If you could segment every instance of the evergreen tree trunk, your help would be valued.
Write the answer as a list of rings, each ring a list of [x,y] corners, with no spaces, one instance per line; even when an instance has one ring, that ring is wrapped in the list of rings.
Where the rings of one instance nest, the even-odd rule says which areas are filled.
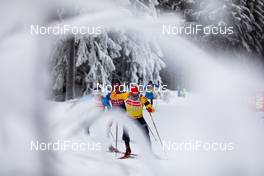
[[[75,71],[76,73],[75,66],[75,38],[73,38],[69,40],[69,44],[71,49],[70,50],[69,58],[68,62],[67,67],[66,90],[66,100],[69,100],[75,98]]]

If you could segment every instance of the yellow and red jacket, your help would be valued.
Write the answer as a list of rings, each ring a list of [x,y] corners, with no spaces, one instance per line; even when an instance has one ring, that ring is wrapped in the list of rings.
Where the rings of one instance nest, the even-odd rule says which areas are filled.
[[[151,108],[153,113],[154,111],[154,110],[153,106],[149,103],[148,99],[144,96],[139,96],[139,97],[135,99],[127,92],[117,94],[117,93],[113,91],[110,96],[111,99],[114,100],[122,100],[124,101],[126,106],[126,110],[128,115],[129,116],[133,118],[139,118],[143,117],[143,107],[146,106],[146,108]]]
[[[126,109],[124,100],[125,100],[128,95],[127,94],[129,93],[123,92],[125,93],[119,92],[121,93],[116,93],[114,90],[113,93],[112,91],[110,95],[110,99],[112,106],[112,108],[120,108],[125,110]]]

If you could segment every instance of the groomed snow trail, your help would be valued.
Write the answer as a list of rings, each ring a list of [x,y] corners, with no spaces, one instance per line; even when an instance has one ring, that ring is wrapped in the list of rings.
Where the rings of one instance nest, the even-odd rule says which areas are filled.
[[[159,159],[153,157],[146,152],[142,143],[136,134],[136,130],[130,127],[129,131],[131,138],[131,144],[132,152],[140,155],[136,158],[121,160],[113,153],[106,152],[109,144],[109,139],[105,135],[106,122],[108,117],[107,113],[99,120],[94,123],[90,129],[90,135],[87,135],[85,126],[87,119],[98,116],[98,112],[92,101],[81,101],[77,103],[68,102],[62,103],[57,103],[51,102],[52,106],[49,117],[50,121],[50,133],[55,142],[57,140],[68,140],[81,143],[84,142],[91,144],[100,143],[100,150],[82,151],[70,151],[56,152],[55,158],[51,159],[53,163],[62,175],[70,175],[74,174],[83,175],[129,175],[133,176],[148,175],[213,175],[217,174],[222,175],[231,175],[237,172],[241,167],[245,169],[245,176],[249,173],[256,175],[263,172],[261,164],[264,160],[259,154],[264,143],[259,138],[259,132],[264,129],[259,124],[256,129],[256,123],[263,123],[263,119],[257,118],[249,123],[245,123],[247,119],[245,115],[239,123],[236,118],[232,119],[233,114],[224,118],[222,114],[213,114],[211,110],[206,107],[199,106],[199,101],[201,97],[193,95],[189,95],[185,98],[177,97],[175,92],[169,101],[159,100],[157,110],[153,115],[155,121],[163,141],[166,154],[163,153],[160,143],[152,138],[152,143],[153,151]],[[201,148],[195,151],[192,147],[196,142],[209,143],[221,143],[222,146],[228,143],[233,143],[233,150],[229,151],[218,151],[208,150]],[[122,131],[121,127],[123,122],[121,120],[119,128],[118,148],[124,152],[124,144],[121,139]],[[145,110],[144,117],[154,133],[153,125],[147,112]],[[234,128],[240,128],[239,126],[243,127],[244,132],[234,130]],[[256,138],[245,138],[244,134],[251,136],[258,135]],[[111,129],[113,135],[115,135],[115,122]],[[244,147],[251,145],[255,150]],[[110,140],[114,146],[114,140],[110,136]],[[226,118],[230,118],[228,122]],[[251,130],[254,126],[254,131]]]

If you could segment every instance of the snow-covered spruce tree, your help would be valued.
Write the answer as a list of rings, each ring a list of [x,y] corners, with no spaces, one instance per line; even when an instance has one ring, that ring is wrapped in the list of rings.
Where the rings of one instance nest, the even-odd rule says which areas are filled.
[[[150,40],[143,38],[138,32],[132,31],[122,31],[112,33],[112,37],[115,42],[122,46],[121,57],[115,58],[114,59],[115,64],[118,65],[114,73],[114,78],[122,82],[131,82],[136,83],[140,82],[143,83],[147,83],[150,79],[156,82],[161,81],[160,72],[164,67],[165,69],[165,64],[162,60],[163,55],[161,49],[157,43],[154,39]]]
[[[199,0],[159,0],[159,8],[169,11],[174,11],[183,14],[183,15],[187,22],[192,22],[202,24],[206,26],[211,26],[211,25],[223,27],[228,26],[234,26],[234,35],[208,35],[192,36],[193,39],[203,43],[208,46],[221,49],[229,52],[233,50],[235,53],[243,51],[249,54],[264,56],[263,44],[264,6],[264,0],[254,0],[250,1],[244,0],[221,0],[217,1]]]
[[[156,6],[158,5],[158,1],[156,0],[129,0],[131,4],[131,6],[133,10],[132,10],[136,15],[139,14],[143,14],[148,15],[152,17],[157,17],[157,15]]]
[[[260,56],[264,56],[263,49],[263,44],[264,6],[264,0],[255,0],[251,1],[243,0],[227,0],[225,1],[220,1],[212,8],[205,8],[206,10],[194,13],[196,15],[200,18],[196,19],[207,25],[230,26],[234,26],[234,35],[215,35],[203,36],[204,41],[215,47],[215,48],[220,47],[226,50],[232,50],[236,52],[243,52],[249,54],[256,54]],[[201,8],[206,5],[202,4]],[[204,22],[207,21],[207,23]]]
[[[165,63],[162,60],[162,52],[155,40],[145,39],[137,32],[129,30],[113,30],[111,31],[103,31],[103,33],[99,35],[86,35],[76,36],[76,42],[78,47],[76,49],[76,77],[75,81],[76,87],[75,93],[79,96],[89,93],[91,89],[95,88],[97,83],[110,84],[112,81],[117,80],[121,82],[146,83],[150,80],[162,82],[160,75],[160,71],[165,67]],[[69,47],[71,46],[64,40],[60,40],[52,62],[53,91],[55,96],[65,94],[67,66],[70,52]]]
[[[53,97],[58,100],[63,100],[65,99],[66,83],[66,79],[68,60],[70,55],[71,45],[70,40],[66,38],[61,38],[61,39],[57,41],[56,47],[54,48],[54,52],[51,59],[50,66],[50,71],[52,80],[51,81],[51,95],[49,96]]]
[[[233,18],[231,18],[232,21],[235,26],[237,38],[240,40],[239,46],[245,48],[249,53],[255,52],[263,56],[264,56],[264,49],[263,51],[264,41],[264,1],[262,0],[254,0],[250,1],[244,0],[236,0],[232,6],[230,8],[232,13],[229,15]]]
[[[77,44],[75,55],[76,62],[75,93],[78,96],[89,93],[91,89],[95,88],[97,83],[109,84],[116,80],[123,82],[146,83],[150,80],[157,82],[162,82],[160,71],[165,67],[165,63],[162,60],[163,55],[155,39],[144,39],[141,34],[135,31],[123,29],[117,29],[104,31],[99,35],[85,35],[75,36],[75,41]],[[63,39],[58,42],[57,50],[54,54],[51,69],[52,67],[52,92],[54,96],[61,95],[61,97],[65,96],[66,76],[67,66],[70,52],[69,51],[69,45]],[[137,0],[133,1],[129,0],[135,16],[139,14],[152,18],[156,18],[157,14],[155,6],[158,4],[157,0]]]
[[[85,93],[89,93],[91,88],[95,88],[97,83],[107,84],[111,84],[111,73],[116,69],[113,63],[112,58],[119,56],[119,52],[121,49],[121,47],[113,42],[108,36],[106,32],[104,32],[100,35],[96,36],[91,35],[83,36],[79,36],[79,42],[80,42],[77,54],[77,61],[76,65],[82,72],[79,73],[79,79],[83,81],[82,84],[82,88],[85,88]]]
[[[177,13],[181,13],[182,15],[186,15],[186,17],[198,7],[198,1],[188,0],[158,0],[158,3],[157,8],[165,11],[173,11]]]

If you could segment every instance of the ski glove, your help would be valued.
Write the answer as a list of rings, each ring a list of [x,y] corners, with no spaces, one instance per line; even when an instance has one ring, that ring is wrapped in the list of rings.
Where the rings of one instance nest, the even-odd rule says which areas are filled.
[[[148,107],[147,110],[150,114],[151,113],[153,112],[152,108]]]

